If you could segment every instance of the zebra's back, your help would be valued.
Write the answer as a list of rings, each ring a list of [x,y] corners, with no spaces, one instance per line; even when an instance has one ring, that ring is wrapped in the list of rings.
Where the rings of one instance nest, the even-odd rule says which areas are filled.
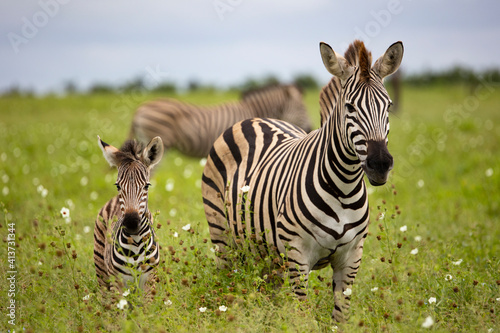
[[[246,109],[236,102],[223,104],[216,107],[201,107],[171,99],[161,99],[145,103],[138,108],[132,123],[131,136],[135,136],[141,141],[146,142],[156,136],[161,136],[165,149],[174,148],[186,155],[197,157],[206,157],[213,143],[222,132],[236,122],[253,116]]]
[[[206,157],[215,140],[228,128],[239,121],[255,117],[281,119],[296,125],[307,131],[311,130],[311,123],[302,99],[302,92],[296,87],[292,85],[278,85],[255,90],[244,95],[240,101],[227,103],[206,107],[202,107],[170,99],[164,99],[148,102],[139,107],[133,120],[130,136],[145,142],[155,136],[160,136],[163,141],[165,148],[174,148],[187,155],[197,157]]]

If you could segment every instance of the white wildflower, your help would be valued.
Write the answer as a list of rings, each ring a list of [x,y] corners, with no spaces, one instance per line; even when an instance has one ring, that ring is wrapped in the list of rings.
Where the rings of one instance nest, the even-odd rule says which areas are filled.
[[[71,199],[67,199],[66,201],[65,199],[65,203],[68,205],[69,209],[73,210],[75,207],[74,203]]]
[[[241,189],[243,193],[248,193],[249,189],[250,189],[249,185],[246,185],[241,188]]]
[[[82,186],[86,186],[88,183],[88,178],[85,176],[83,176],[80,180],[80,185]]]
[[[65,218],[65,219],[70,217],[70,210],[68,208],[64,207],[63,207],[60,212],[63,218]]]
[[[2,190],[2,194],[5,196],[6,196],[8,195],[10,191],[8,187],[6,186],[4,186]]]
[[[176,231],[173,235],[173,237],[177,238],[178,237],[178,233]]]
[[[48,194],[48,190],[45,188],[43,188],[40,194],[41,194],[42,198],[45,198]]]
[[[422,239],[422,237],[420,236],[415,236],[414,239],[415,241],[420,242]]]
[[[201,160],[200,158],[199,165],[203,167],[206,165],[207,159],[208,158],[202,158]]]
[[[436,298],[434,297],[430,297],[428,301],[430,305],[431,304],[436,303]]]
[[[128,289],[124,291],[122,295],[124,297],[128,296],[130,293],[130,289]]]
[[[85,302],[86,301],[90,299],[90,294],[86,295],[82,298]]]
[[[228,308],[226,306],[222,305],[218,307],[220,308],[218,309],[222,312],[228,311],[227,310]]]
[[[177,213],[177,210],[174,208],[173,208],[169,211],[169,214],[171,217],[175,217]]]
[[[463,259],[458,259],[460,260],[454,261],[452,263],[453,265],[457,265],[457,266],[461,264],[463,261]]]
[[[416,248],[412,250],[411,249],[410,254],[415,255],[418,253],[418,248]]]
[[[350,296],[352,293],[352,289],[350,288],[346,288],[346,290],[342,293],[346,296]]]
[[[183,172],[183,177],[187,179],[190,178],[193,172],[194,171],[190,168],[185,168]]]
[[[433,321],[432,317],[428,316],[422,324],[422,327],[425,328],[430,328],[434,323],[434,319]]]
[[[207,308],[205,307],[201,307],[200,306],[199,311],[203,313],[206,312]]]
[[[164,301],[164,304],[167,306],[171,306],[172,305],[172,301],[171,300],[168,300]]]
[[[425,184],[424,180],[420,179],[417,183],[417,187],[419,188],[423,188]]]
[[[378,287],[375,287],[370,290],[373,292],[374,292],[378,290]]]
[[[334,325],[336,326],[332,326],[331,329],[332,332],[337,332],[338,330],[338,326]]]
[[[448,281],[452,280],[454,278],[449,274],[448,273],[445,277],[445,280]]]
[[[486,177],[491,177],[493,174],[493,170],[492,168],[488,168],[485,172]]]
[[[92,230],[91,229],[89,226],[85,226],[83,230],[85,234],[86,233],[88,233]]]
[[[401,227],[400,228],[401,233],[402,232],[406,232],[407,230],[407,226],[405,225]]]
[[[191,229],[191,225],[189,224],[186,225],[181,228],[186,231],[189,231]]]
[[[92,191],[90,194],[90,198],[93,202],[94,201],[98,199],[98,193],[96,191]]]
[[[165,190],[168,192],[171,192],[174,188],[174,183],[175,183],[174,179],[168,179],[165,186]]]
[[[117,304],[118,305],[116,305],[118,309],[123,310],[128,303],[125,299],[121,299]]]

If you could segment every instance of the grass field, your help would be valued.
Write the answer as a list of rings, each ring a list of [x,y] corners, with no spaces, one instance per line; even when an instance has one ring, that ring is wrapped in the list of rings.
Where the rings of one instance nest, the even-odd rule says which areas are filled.
[[[203,167],[198,159],[187,158],[174,151],[167,153],[155,173],[150,192],[149,208],[155,212],[162,259],[158,272],[159,281],[154,298],[147,303],[135,295],[102,295],[98,288],[92,259],[94,219],[100,207],[117,192],[114,186],[116,171],[109,168],[97,144],[97,135],[110,144],[120,146],[128,134],[132,112],[139,103],[157,96],[141,94],[28,98],[0,97],[0,230],[2,237],[0,280],[0,331],[33,332],[346,332],[500,332],[500,86],[483,83],[473,89],[459,86],[404,87],[400,111],[392,115],[389,148],[395,159],[395,166],[387,186],[370,189],[371,224],[361,267],[352,290],[351,317],[347,323],[337,324],[329,320],[332,309],[331,272],[327,269],[311,273],[308,302],[298,302],[291,294],[288,285],[276,291],[261,278],[259,264],[249,261],[228,272],[216,269],[201,201],[200,180]],[[232,93],[211,94],[199,92],[177,97],[198,104],[211,104],[238,98]],[[315,123],[319,123],[318,91],[309,91],[306,95],[307,106]],[[118,309],[117,303],[124,298],[133,308]],[[65,220],[60,212],[63,207],[70,209],[70,221]],[[15,230],[15,243],[8,243],[12,226]],[[190,231],[183,229],[189,223]]]

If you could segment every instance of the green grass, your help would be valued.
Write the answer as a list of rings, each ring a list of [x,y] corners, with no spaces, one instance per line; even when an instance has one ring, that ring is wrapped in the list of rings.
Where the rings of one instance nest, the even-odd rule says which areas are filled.
[[[395,159],[395,167],[387,186],[370,189],[371,223],[361,267],[353,289],[350,320],[343,325],[330,321],[333,296],[329,286],[331,271],[327,269],[311,273],[308,302],[296,301],[287,285],[276,291],[261,279],[260,270],[266,263],[247,262],[236,267],[236,272],[217,270],[201,202],[200,181],[202,170],[199,159],[188,158],[172,151],[165,155],[152,180],[149,207],[157,216],[159,242],[162,246],[156,295],[150,302],[133,295],[101,295],[93,266],[93,224],[99,208],[115,194],[115,170],[109,168],[97,145],[97,136],[118,147],[127,136],[133,109],[141,102],[155,97],[143,94],[0,99],[0,190],[2,250],[0,331],[53,332],[73,331],[174,332],[331,332],[334,326],[345,332],[418,332],[430,330],[444,332],[498,332],[500,328],[500,153],[500,95],[496,86],[480,87],[475,91],[460,87],[435,86],[403,89],[401,111],[392,115],[389,148]],[[16,228],[15,267],[16,297],[9,297],[7,241],[9,224]],[[198,93],[178,97],[194,103],[211,104],[238,98],[231,93],[209,94]],[[307,92],[306,101],[315,123],[319,123],[318,92]],[[8,323],[8,304],[15,299],[15,328]],[[121,311],[115,306],[122,297],[135,306]],[[70,208],[71,222],[67,224],[59,212],[64,207]],[[435,321],[429,329],[421,327],[428,315]],[[191,224],[191,232],[181,228]],[[226,306],[228,311],[220,311],[219,306]]]

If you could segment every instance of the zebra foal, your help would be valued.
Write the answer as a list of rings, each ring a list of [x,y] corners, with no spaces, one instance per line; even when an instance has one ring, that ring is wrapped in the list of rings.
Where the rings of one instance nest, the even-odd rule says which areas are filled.
[[[186,155],[196,157],[206,157],[218,136],[225,130],[237,122],[246,119],[256,117],[263,117],[281,119],[292,123],[307,131],[311,131],[311,123],[302,100],[302,93],[295,85],[282,85],[259,89],[245,94],[239,102],[232,102],[210,107],[203,107],[181,102],[173,99],[161,99],[145,103],[138,108],[133,119],[129,138],[136,138],[143,143],[155,136],[161,136],[165,149],[174,148]]]
[[[334,308],[332,314],[334,320],[343,321],[348,313],[351,286],[359,268],[369,221],[368,197],[363,177],[365,173],[372,186],[384,185],[393,166],[393,159],[387,148],[389,121],[388,111],[391,101],[382,82],[383,78],[395,72],[402,61],[403,47],[401,42],[394,43],[372,66],[371,54],[361,41],[355,41],[349,47],[343,57],[333,51],[329,45],[321,42],[320,51],[325,67],[334,76],[322,90],[320,96],[322,127],[308,134],[294,126],[283,121],[257,118],[242,121],[225,131],[214,144],[205,167],[202,180],[202,190],[205,212],[213,244],[220,248],[219,264],[227,265],[225,258],[226,247],[236,247],[240,239],[250,237],[258,241],[253,249],[264,254],[274,250],[287,256],[290,278],[299,299],[305,299],[308,272],[331,265],[333,273]]]
[[[156,137],[145,147],[135,141],[130,140],[125,142],[120,150],[104,142],[98,136],[98,143],[105,158],[111,166],[117,167],[118,171],[116,186],[119,193],[104,205],[100,211],[95,222],[94,235],[94,261],[99,284],[107,289],[112,288],[111,277],[115,277],[117,286],[129,285],[133,288],[136,284],[147,293],[150,286],[154,270],[159,262],[159,249],[151,215],[147,206],[150,171],[161,159],[163,152],[163,146],[160,138]]]

